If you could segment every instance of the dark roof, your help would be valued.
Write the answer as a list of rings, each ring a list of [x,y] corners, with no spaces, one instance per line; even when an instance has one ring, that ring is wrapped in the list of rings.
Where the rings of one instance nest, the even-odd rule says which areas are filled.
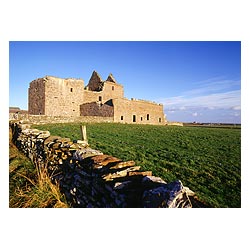
[[[113,75],[111,74],[113,73],[110,73],[106,81],[111,81],[109,82],[117,83]]]

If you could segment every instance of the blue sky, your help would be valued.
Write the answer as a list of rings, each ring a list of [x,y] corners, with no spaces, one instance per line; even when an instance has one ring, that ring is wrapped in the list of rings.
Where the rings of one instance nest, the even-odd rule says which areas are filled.
[[[83,79],[86,86],[93,71],[96,70],[104,81],[111,72],[117,81],[124,85],[125,97],[142,99],[155,101],[163,104],[167,119],[173,121],[194,122],[212,122],[241,123],[241,42],[114,42],[46,42],[9,42],[9,81],[9,106],[18,106],[23,109],[27,109],[28,103],[28,87],[31,80],[49,75],[65,78],[71,77]]]

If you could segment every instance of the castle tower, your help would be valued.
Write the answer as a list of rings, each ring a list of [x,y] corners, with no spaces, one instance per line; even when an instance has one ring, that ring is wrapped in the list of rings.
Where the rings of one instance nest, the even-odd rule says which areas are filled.
[[[80,106],[83,102],[84,85],[84,81],[80,79],[69,78],[67,79],[57,78],[59,77],[45,76],[47,77],[36,79],[30,83],[29,92],[29,114],[37,115],[60,116],[80,116]]]
[[[106,102],[116,98],[123,98],[124,96],[124,90],[122,85],[117,83],[113,75],[110,73],[106,81],[103,81],[100,75],[95,71],[94,70],[90,79],[86,89],[84,93],[84,102],[82,103],[89,103],[93,102],[106,103]]]

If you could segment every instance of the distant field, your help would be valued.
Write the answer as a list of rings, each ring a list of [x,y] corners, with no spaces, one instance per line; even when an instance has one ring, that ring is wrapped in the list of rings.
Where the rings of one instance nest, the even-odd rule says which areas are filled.
[[[151,170],[155,176],[159,176],[168,182],[180,179],[186,187],[187,186],[196,193],[201,200],[211,207],[241,207],[241,130],[239,127],[217,128],[195,127],[158,126],[142,125],[107,124],[87,124],[87,133],[90,146],[103,152],[120,158],[123,160],[133,160],[145,170]],[[80,128],[80,124],[51,124],[49,125],[37,125],[34,127],[44,130],[48,130],[54,135],[71,138],[72,140],[81,138]]]

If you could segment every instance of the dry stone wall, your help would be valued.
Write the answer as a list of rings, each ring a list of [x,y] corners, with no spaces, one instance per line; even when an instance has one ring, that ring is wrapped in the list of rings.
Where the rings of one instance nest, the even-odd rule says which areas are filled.
[[[61,192],[64,193],[68,201],[74,207],[116,208],[137,207],[154,208],[158,207],[165,208],[193,207],[189,198],[195,195],[189,188],[183,186],[180,180],[171,183],[167,183],[159,177],[153,176],[151,171],[141,171],[140,166],[137,166],[133,160],[124,162],[120,159],[90,148],[86,142],[80,140],[72,141],[68,138],[63,138],[56,136],[50,136],[50,131],[42,131],[35,129],[31,129],[29,124],[25,124],[14,122],[10,123],[13,134],[13,140],[19,149],[23,152],[37,165],[48,168],[52,181],[59,184]]]

